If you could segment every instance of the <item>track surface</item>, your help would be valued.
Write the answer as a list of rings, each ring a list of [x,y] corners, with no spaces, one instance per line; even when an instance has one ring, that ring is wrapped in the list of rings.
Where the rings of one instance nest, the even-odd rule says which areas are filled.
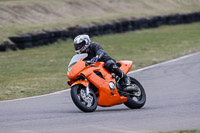
[[[100,133],[104,132],[109,133],[116,133],[121,132],[125,133],[169,131],[183,129],[200,129],[200,52],[177,60],[167,62],[130,73],[130,74],[141,82],[146,90],[147,97],[147,101],[145,105],[142,109],[132,110],[123,105],[119,105],[106,108],[98,107],[96,111],[92,113],[83,113],[77,109],[77,108],[73,103],[70,96],[69,91],[64,91],[44,96],[17,100],[12,101],[0,102],[0,132],[3,133],[59,133],[77,133],[75,132],[87,133],[91,132]]]

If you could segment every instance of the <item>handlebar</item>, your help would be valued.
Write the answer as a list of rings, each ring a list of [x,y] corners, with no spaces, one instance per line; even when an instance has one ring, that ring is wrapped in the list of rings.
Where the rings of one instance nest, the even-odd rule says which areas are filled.
[[[86,62],[85,66],[90,66],[88,65],[92,64],[90,60],[88,61],[84,61]]]

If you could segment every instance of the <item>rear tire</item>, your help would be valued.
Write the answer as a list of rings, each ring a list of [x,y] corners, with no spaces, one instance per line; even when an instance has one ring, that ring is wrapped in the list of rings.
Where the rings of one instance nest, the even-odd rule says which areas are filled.
[[[136,93],[137,92],[132,92],[131,94],[131,92],[127,95],[125,96],[128,98],[127,102],[124,103],[125,105],[131,109],[138,109],[143,107],[146,101],[146,96],[145,91],[142,85],[135,79],[131,77],[130,76],[131,84],[135,85],[135,87],[139,87],[136,89],[140,90]]]
[[[93,90],[89,88],[89,94],[90,95],[86,96],[86,87],[85,87],[82,85],[76,85],[72,87],[71,88],[71,97],[74,103],[78,108],[84,112],[92,112],[96,110],[97,106],[97,98]]]

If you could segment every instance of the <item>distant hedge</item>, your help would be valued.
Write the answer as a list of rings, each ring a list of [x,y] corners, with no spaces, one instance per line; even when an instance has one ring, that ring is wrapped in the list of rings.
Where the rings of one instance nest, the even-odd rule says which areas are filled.
[[[200,20],[200,12],[193,12],[195,13],[183,14],[178,14],[162,16],[157,16],[149,18],[132,19],[126,20],[120,20],[115,22],[103,24],[97,24],[92,26],[86,27],[71,27],[65,30],[47,31],[43,31],[45,32],[35,34],[31,33],[26,34],[21,36],[13,36],[9,37],[10,42],[4,42],[0,44],[0,51],[6,51],[7,47],[13,50],[30,48],[39,46],[46,45],[53,43],[59,40],[65,40],[70,38],[72,39],[76,36],[80,34],[87,34],[91,37],[96,36],[108,34],[121,33],[129,31],[144,29],[150,28],[154,28],[158,27],[162,25],[169,25],[184,24],[188,24],[194,22],[199,22]]]

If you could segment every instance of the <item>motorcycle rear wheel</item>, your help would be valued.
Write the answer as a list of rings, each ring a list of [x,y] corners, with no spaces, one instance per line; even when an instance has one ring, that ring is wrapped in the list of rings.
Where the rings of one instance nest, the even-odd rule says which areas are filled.
[[[82,85],[74,85],[76,86],[72,86],[71,89],[71,97],[74,103],[78,108],[84,112],[92,112],[96,110],[97,106],[97,98],[93,90],[89,88],[89,93],[87,97],[86,92],[86,87],[85,87]]]
[[[135,79],[131,77],[130,76],[131,84],[133,85],[140,91],[136,92],[132,92],[131,94],[131,92],[125,96],[128,98],[127,102],[124,103],[125,105],[131,109],[138,109],[143,107],[146,101],[146,96],[145,91],[142,85]]]

